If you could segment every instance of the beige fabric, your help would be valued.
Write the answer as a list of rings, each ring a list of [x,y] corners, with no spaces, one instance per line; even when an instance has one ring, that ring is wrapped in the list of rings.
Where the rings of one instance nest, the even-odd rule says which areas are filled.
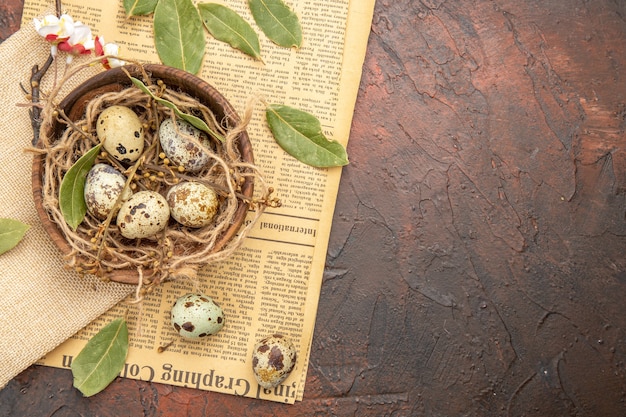
[[[31,143],[32,131],[27,108],[15,105],[26,101],[18,83],[27,85],[31,66],[45,63],[49,49],[32,28],[25,27],[0,45],[0,159],[0,217],[15,218],[32,226],[23,240],[16,248],[0,256],[0,388],[7,384],[12,378],[118,302],[135,289],[129,286],[100,282],[96,277],[80,278],[77,274],[63,270],[63,258],[43,229],[37,216],[32,197],[31,184],[31,168],[32,156],[24,152],[24,148]],[[45,79],[49,88],[56,72],[53,65]],[[65,65],[64,58],[57,68],[58,74],[63,72]],[[74,82],[81,82],[91,74],[86,73]],[[101,70],[95,66],[90,73]]]

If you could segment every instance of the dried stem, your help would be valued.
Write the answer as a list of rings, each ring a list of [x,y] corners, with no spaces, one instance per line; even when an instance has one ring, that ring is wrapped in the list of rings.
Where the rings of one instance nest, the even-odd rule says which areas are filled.
[[[40,100],[40,87],[41,81],[44,76],[53,62],[54,58],[51,53],[44,64],[41,68],[36,64],[31,68],[30,87],[30,94],[33,105],[29,113],[31,120],[31,124],[33,131],[32,145],[35,146],[39,140],[39,133],[41,125],[41,108],[37,105]],[[55,5],[57,17],[60,17],[62,13],[62,6],[60,0],[56,0]]]

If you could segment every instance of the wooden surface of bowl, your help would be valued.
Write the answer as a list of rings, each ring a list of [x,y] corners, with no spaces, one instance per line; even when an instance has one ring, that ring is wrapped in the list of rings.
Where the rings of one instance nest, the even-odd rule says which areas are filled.
[[[228,126],[233,126],[240,122],[239,116],[225,97],[212,86],[203,80],[187,72],[171,67],[155,64],[147,64],[142,67],[153,81],[162,80],[169,88],[173,88],[190,96],[205,105],[216,115],[217,119],[226,121]],[[142,68],[136,65],[129,65],[119,68],[115,68],[101,73],[89,79],[68,94],[61,102],[59,106],[73,122],[83,117],[88,102],[99,95],[109,92],[120,91],[131,86],[132,82],[128,75],[141,79],[143,74]],[[33,160],[32,173],[33,196],[37,212],[44,228],[54,243],[64,255],[68,255],[72,249],[65,236],[43,206],[43,197],[42,193],[44,162],[44,155],[36,155]],[[248,210],[248,204],[240,202],[232,224],[220,237],[213,248],[212,253],[219,251],[236,235],[244,221]],[[136,269],[118,269],[106,277],[112,281],[131,284],[138,284],[138,274]],[[252,147],[245,129],[236,141],[243,162],[254,163]],[[241,188],[241,193],[248,198],[252,197],[254,185],[253,178],[247,177]],[[55,137],[61,134],[65,127],[58,123],[52,125]]]

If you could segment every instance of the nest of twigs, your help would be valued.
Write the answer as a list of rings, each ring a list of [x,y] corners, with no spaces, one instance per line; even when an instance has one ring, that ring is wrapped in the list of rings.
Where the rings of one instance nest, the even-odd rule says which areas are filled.
[[[36,206],[46,229],[57,246],[64,252],[68,267],[82,274],[94,274],[109,280],[150,286],[181,275],[194,277],[198,267],[227,258],[239,246],[266,206],[277,204],[254,162],[246,127],[250,118],[251,108],[240,118],[224,97],[204,81],[186,72],[158,65],[134,65],[108,71],[88,80],[56,105],[54,94],[48,97],[44,108],[39,140],[33,165],[33,187]],[[128,178],[126,185],[134,191],[149,190],[165,195],[170,187],[182,181],[198,181],[214,189],[220,198],[219,210],[212,223],[202,228],[188,228],[171,219],[164,231],[148,238],[130,239],[123,237],[112,214],[105,220],[99,220],[88,213],[75,230],[67,224],[59,207],[59,190],[65,174],[80,157],[99,143],[96,131],[96,121],[102,110],[113,105],[122,105],[131,108],[141,119],[144,129],[144,152],[137,162],[124,164],[102,151],[96,162],[104,162],[115,167]],[[143,81],[154,95],[175,104],[180,111],[200,118],[224,140],[210,137],[211,146],[203,149],[210,155],[210,161],[199,173],[189,174],[165,158],[159,142],[158,133],[161,120],[178,117],[169,107],[162,105],[131,83],[130,75]]]

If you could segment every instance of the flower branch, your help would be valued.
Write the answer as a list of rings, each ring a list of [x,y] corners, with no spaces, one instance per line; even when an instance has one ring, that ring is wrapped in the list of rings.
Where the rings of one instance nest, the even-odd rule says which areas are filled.
[[[105,69],[109,69],[125,65],[126,62],[118,58],[119,48],[115,43],[105,43],[103,36],[94,37],[90,27],[79,21],[75,21],[70,15],[63,13],[62,9],[61,0],[55,0],[55,15],[47,15],[40,19],[34,19],[34,26],[39,35],[50,44],[50,54],[41,69],[37,64],[32,67],[29,90],[21,86],[25,93],[30,97],[31,105],[30,115],[33,132],[32,143],[35,147],[39,139],[39,132],[41,125],[41,108],[39,104],[41,93],[40,87],[41,81],[60,52],[67,54],[66,63],[71,63],[74,57],[94,53],[96,57],[101,57],[100,61]]]

